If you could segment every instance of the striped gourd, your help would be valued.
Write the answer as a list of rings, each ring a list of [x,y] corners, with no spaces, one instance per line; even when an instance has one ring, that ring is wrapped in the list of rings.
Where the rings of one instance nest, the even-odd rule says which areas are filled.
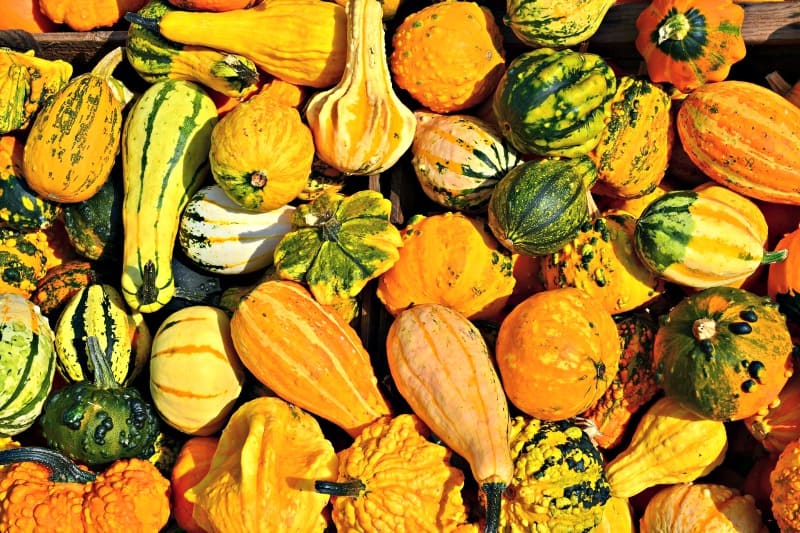
[[[588,156],[580,156],[571,159],[551,158],[527,161],[515,167],[506,174],[495,187],[488,208],[488,224],[497,239],[512,252],[535,256],[555,252],[578,234],[579,230],[589,219],[589,189],[596,180],[596,166]]]
[[[616,76],[611,68],[599,55],[564,49],[539,48],[523,53],[510,62],[494,93],[492,105],[502,133],[518,151],[526,154],[571,157],[586,154],[596,146],[605,127],[610,111],[610,104],[616,90]]]
[[[599,27],[603,19],[615,0],[581,0],[566,2],[557,2],[550,0],[506,0],[506,13],[502,20],[520,41],[529,46],[536,47],[547,46],[561,48],[576,45],[592,37]]]
[[[189,201],[182,213],[178,233],[178,242],[185,255],[203,270],[220,274],[244,274],[265,268],[273,263],[273,253],[281,238],[293,228],[291,221],[295,207],[286,205],[270,211],[262,212],[244,209],[231,199],[218,184],[211,184],[197,191]]]
[[[256,91],[259,74],[255,65],[249,58],[205,47],[186,45],[165,39],[157,33],[138,24],[131,23],[128,30],[125,50],[127,60],[137,73],[146,81],[152,83],[168,79],[182,79],[199,83],[227,96],[238,98],[244,97]],[[165,0],[151,0],[136,13],[142,16],[158,20],[167,12],[177,10]]]
[[[144,368],[150,355],[151,337],[148,327],[140,313],[128,310],[118,290],[108,284],[94,283],[83,288],[70,298],[59,315],[55,328],[55,345],[58,371],[67,382],[94,381],[95,373],[91,365],[86,339],[90,336],[96,337],[109,362],[115,381],[120,385],[129,386]]]
[[[12,436],[20,433],[32,426],[39,415],[52,386],[56,367],[53,332],[47,320],[35,305],[19,295],[5,293],[0,295],[0,437]]]
[[[501,135],[495,126],[478,118],[467,115],[445,115],[419,110],[414,113],[417,119],[417,125],[411,149],[413,168],[424,193],[432,200],[448,209],[472,212],[485,210],[495,185],[509,170],[521,162],[517,153]]]
[[[149,366],[149,388],[154,405],[163,419],[171,426],[186,434],[204,436],[214,434],[225,425],[242,389],[245,373],[231,340],[229,317],[221,309],[203,305],[194,305],[179,309],[166,317],[154,335]]]
[[[257,284],[238,304],[231,319],[231,334],[235,349],[245,367],[263,384],[281,398],[336,424],[352,436],[358,435],[364,427],[381,417],[391,413],[391,409],[379,388],[369,355],[355,331],[341,316],[330,308],[320,305],[301,284],[285,280],[269,280]]]
[[[751,220],[755,213],[741,211],[734,205],[711,195],[701,194],[695,191],[680,190],[668,192],[651,202],[638,219],[634,233],[634,247],[642,262],[651,270],[669,281],[690,287],[699,288],[726,285],[742,280],[752,274],[759,265],[779,261],[785,258],[786,251],[765,252],[763,235],[756,228],[763,226],[763,221]]]
[[[124,240],[121,291],[131,309],[146,313],[158,311],[172,299],[175,289],[171,260],[181,212],[192,196],[209,176],[208,158],[211,132],[217,121],[217,112],[214,102],[198,84],[182,80],[168,80],[155,83],[144,92],[129,113],[123,132],[122,155],[124,192],[123,209]]]
[[[800,205],[800,109],[775,92],[750,82],[728,80],[707,84],[693,91],[681,103],[676,120],[677,132],[684,150],[693,163],[712,179],[748,197],[776,203]]]

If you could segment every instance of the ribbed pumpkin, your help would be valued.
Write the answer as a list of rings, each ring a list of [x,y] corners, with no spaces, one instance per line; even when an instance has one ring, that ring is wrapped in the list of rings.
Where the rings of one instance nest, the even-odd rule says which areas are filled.
[[[610,104],[616,90],[616,76],[608,64],[599,55],[564,49],[539,48],[522,53],[512,60],[496,87],[493,98],[493,109],[502,133],[519,152],[533,155],[573,157],[587,154],[598,144],[610,112]]]
[[[784,317],[771,299],[740,289],[729,287],[712,287],[686,297],[671,309],[665,317],[656,335],[654,347],[654,364],[665,392],[687,408],[704,417],[721,421],[739,420],[755,414],[772,404],[792,374],[792,340]]]
[[[377,0],[348,0],[346,5],[347,19],[347,60],[343,75],[333,88],[312,95],[305,109],[305,117],[313,134],[317,157],[345,174],[366,175],[383,172],[395,164],[412,144],[416,122],[412,112],[399,98],[393,88],[386,55],[381,3]]]
[[[279,208],[294,200],[303,188],[310,173],[314,154],[314,145],[310,129],[302,120],[297,108],[277,102],[267,94],[260,93],[236,107],[221,118],[212,131],[209,158],[211,172],[214,179],[232,200],[245,209],[264,212]]]
[[[800,416],[796,406],[800,404],[800,374],[793,374],[789,380],[779,393],[777,399],[764,409],[744,419],[744,425],[757,441],[770,453],[780,453],[789,443],[800,438]]]
[[[241,299],[231,318],[231,335],[235,349],[245,367],[262,383],[279,396],[300,407],[333,422],[354,437],[363,427],[380,417],[391,413],[391,408],[378,387],[370,357],[356,333],[336,312],[317,303],[303,286],[295,282],[283,280],[272,280],[259,283]]]
[[[419,215],[410,220],[402,232],[403,244],[399,251],[399,258],[391,268],[380,276],[376,294],[393,316],[412,305],[427,303],[436,303],[449,306],[471,319],[492,319],[499,315],[512,293],[515,284],[511,254],[503,251],[481,219],[461,213],[447,212],[427,216]]]
[[[583,225],[577,236],[558,251],[541,257],[541,269],[545,288],[550,289],[560,287],[577,287],[593,296],[610,314],[618,314],[635,309],[653,300],[663,292],[664,283],[639,260],[633,245],[633,237],[637,219],[632,214],[620,213],[606,213]]]
[[[679,483],[659,489],[649,500],[640,521],[640,533],[660,533],[668,531],[674,533],[699,533],[711,531],[734,531],[740,533],[767,533],[767,528],[752,496],[743,494],[737,489],[717,483]]]
[[[800,109],[773,91],[751,82],[732,80],[726,80],[705,85],[691,92],[682,102],[676,118],[676,125],[681,144],[690,159],[710,178],[746,196],[772,202],[800,205]]]
[[[663,178],[669,162],[674,135],[672,124],[670,96],[659,86],[645,79],[638,79],[631,76],[621,76],[618,81],[616,92],[612,101],[607,125],[601,135],[599,143],[589,154],[596,162],[598,169],[598,181],[593,190],[597,193],[619,198],[631,198],[640,197],[653,191]]]
[[[203,305],[191,305],[173,312],[166,317],[154,335],[149,362],[149,389],[155,407],[165,422],[184,433],[195,436],[207,436],[215,433],[225,426],[240,394],[245,375],[244,369],[232,344],[229,317],[220,309]]]
[[[451,113],[469,108],[483,101],[491,95],[504,70],[505,64],[505,54],[501,32],[490,9],[472,1],[441,2],[423,7],[411,13],[397,26],[392,37],[392,52],[390,58],[390,65],[393,81],[424,107],[436,113]]]
[[[567,419],[584,411],[601,398],[611,383],[618,370],[621,353],[621,346],[618,331],[611,314],[596,303],[594,298],[580,289],[570,287],[552,289],[534,294],[515,306],[502,320],[496,342],[495,355],[505,391],[510,401],[523,412],[540,419],[554,421]]]
[[[766,237],[761,229],[766,225],[761,212],[748,206],[743,209],[736,203],[724,198],[689,190],[678,190],[665,193],[649,204],[638,219],[634,233],[634,247],[638,256],[651,271],[670,281],[689,287],[702,288],[732,284],[748,278],[760,265],[784,260],[787,250],[764,251]]]
[[[430,199],[448,209],[470,212],[485,211],[495,185],[509,170],[521,162],[517,153],[501,135],[496,126],[476,117],[461,114],[445,115],[419,110],[414,112],[417,119],[417,125],[412,146],[412,165],[423,191]]]
[[[597,170],[595,165],[587,155],[573,158],[546,158],[527,161],[511,169],[495,186],[488,207],[488,224],[492,233],[504,247],[513,252],[530,255],[540,255],[556,252],[569,241],[576,237],[581,227],[590,219],[590,188],[596,180]]]
[[[567,2],[554,2],[547,0],[506,0],[506,12],[503,21],[521,42],[532,47],[546,47],[563,48],[576,45],[592,37],[599,27],[607,12],[615,2],[614,0],[574,0]]]
[[[788,251],[786,260],[768,265],[767,294],[779,304],[781,312],[785,314],[790,321],[800,324],[800,227],[782,236],[776,245],[776,249],[784,249]]]

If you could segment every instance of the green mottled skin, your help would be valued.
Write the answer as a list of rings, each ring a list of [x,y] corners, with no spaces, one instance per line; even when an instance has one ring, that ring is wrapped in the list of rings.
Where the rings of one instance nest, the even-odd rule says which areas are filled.
[[[44,228],[53,223],[62,211],[62,205],[43,198],[30,189],[23,177],[0,167],[0,221],[11,228],[22,231],[29,231]]]
[[[80,255],[89,259],[103,261],[108,260],[117,261],[121,252],[122,230],[122,212],[123,190],[121,182],[116,176],[112,175],[98,192],[90,198],[82,202],[65,205],[63,210],[65,227],[70,243]]]
[[[597,30],[609,8],[614,4],[614,0],[579,0],[570,2],[569,8],[565,13],[560,4],[551,0],[509,0],[503,21],[522,42],[530,46],[548,46],[562,48],[576,45],[590,38]],[[563,13],[562,17],[557,15]]]
[[[645,208],[638,221],[634,233],[634,246],[639,257],[648,268],[657,273],[662,273],[671,265],[681,263],[685,255],[686,248],[691,240],[694,224],[690,208],[697,198],[697,193],[690,191],[675,191],[655,200]]]

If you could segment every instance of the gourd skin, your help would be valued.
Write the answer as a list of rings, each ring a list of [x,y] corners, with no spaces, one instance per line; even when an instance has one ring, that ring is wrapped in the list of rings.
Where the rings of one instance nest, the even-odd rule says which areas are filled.
[[[800,499],[800,486],[797,481],[800,474],[800,439],[796,439],[786,446],[779,456],[769,476],[770,492],[770,499],[772,512],[781,531],[790,532],[800,531],[800,507],[798,503]]]
[[[148,0],[98,0],[88,1],[38,0],[39,8],[49,19],[58,24],[64,23],[76,32],[88,31],[98,28],[111,26],[120,21],[125,12],[138,11]]]
[[[60,312],[72,296],[87,286],[99,282],[99,275],[91,263],[78,259],[66,260],[61,264],[48,269],[47,273],[39,282],[36,289],[29,298],[31,302],[38,306],[43,314],[53,320],[57,318]]]
[[[185,496],[185,492],[203,479],[210,469],[214,453],[218,445],[219,437],[214,436],[206,437],[191,437],[184,442],[177,455],[170,476],[172,515],[177,525],[187,533],[205,533],[199,527],[193,517],[194,504],[189,502]]]
[[[576,45],[590,38],[596,32],[610,7],[616,2],[612,0],[574,0],[567,2],[552,2],[548,0],[506,0],[506,12],[503,21],[523,43],[534,48],[543,46],[562,48]]]

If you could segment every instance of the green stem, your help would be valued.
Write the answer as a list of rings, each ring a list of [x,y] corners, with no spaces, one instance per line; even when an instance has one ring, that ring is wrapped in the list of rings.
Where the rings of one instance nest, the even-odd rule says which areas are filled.
[[[770,252],[765,252],[761,260],[761,264],[767,264],[774,263],[782,261],[787,257],[788,253],[788,249],[783,249],[774,251]]]
[[[688,34],[691,27],[689,19],[682,13],[673,13],[658,27],[658,37],[657,44],[660,45],[668,39],[675,40],[683,40]]]
[[[344,482],[338,482],[318,480],[314,483],[315,492],[322,494],[326,494],[334,496],[339,496],[358,497],[366,490],[366,486],[359,478]]]
[[[7,465],[22,462],[35,462],[46,467],[51,471],[50,480],[54,482],[90,483],[96,479],[96,474],[79,468],[74,462],[62,454],[50,449],[42,447],[29,446],[25,447],[11,448],[0,452],[0,465]]]
[[[499,527],[502,495],[507,485],[501,482],[488,482],[482,484],[481,487],[486,497],[486,518],[485,522],[484,533],[496,533]]]
[[[145,29],[159,34],[160,36],[159,20],[155,18],[144,17],[136,13],[129,12],[122,16],[127,22],[141,26]]]
[[[116,380],[113,373],[109,359],[106,354],[102,349],[96,336],[88,336],[86,342],[86,350],[89,356],[89,359],[93,367],[94,383],[98,388],[105,389],[110,389],[119,388],[119,384]]]

